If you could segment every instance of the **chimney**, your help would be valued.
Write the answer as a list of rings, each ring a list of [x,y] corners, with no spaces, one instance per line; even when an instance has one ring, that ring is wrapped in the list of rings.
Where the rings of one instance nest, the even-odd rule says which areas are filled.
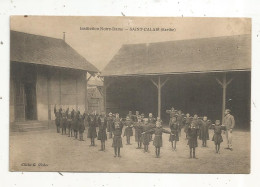
[[[63,32],[63,39],[65,42],[65,33],[67,32]]]

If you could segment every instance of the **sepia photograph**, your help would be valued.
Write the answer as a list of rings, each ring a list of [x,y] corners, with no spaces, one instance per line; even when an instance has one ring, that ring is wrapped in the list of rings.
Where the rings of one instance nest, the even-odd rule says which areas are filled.
[[[48,16],[10,16],[10,60],[9,143],[9,170],[25,172],[36,171],[122,173],[187,173],[210,174],[249,174],[251,166],[251,30],[251,18],[159,17],[128,17]]]

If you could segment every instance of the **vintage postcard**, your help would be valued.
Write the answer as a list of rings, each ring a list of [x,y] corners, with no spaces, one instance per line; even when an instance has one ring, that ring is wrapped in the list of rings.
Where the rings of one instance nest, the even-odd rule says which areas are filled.
[[[10,155],[9,171],[59,171],[82,172],[128,172],[159,173],[241,173],[246,174],[250,173],[251,135],[250,131],[251,109],[251,18],[208,18],[154,17],[94,17],[72,16],[11,16],[10,21]]]

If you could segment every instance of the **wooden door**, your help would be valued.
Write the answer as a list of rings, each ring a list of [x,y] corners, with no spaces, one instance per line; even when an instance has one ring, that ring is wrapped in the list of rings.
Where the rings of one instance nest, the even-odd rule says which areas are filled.
[[[25,101],[24,90],[24,86],[22,82],[18,80],[14,82],[15,86],[14,88],[15,92],[15,121],[25,121]]]

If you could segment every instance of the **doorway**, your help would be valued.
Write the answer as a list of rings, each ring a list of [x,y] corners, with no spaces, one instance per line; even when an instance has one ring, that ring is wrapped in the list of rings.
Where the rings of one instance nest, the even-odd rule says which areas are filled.
[[[28,120],[37,120],[37,116],[36,99],[36,87],[35,83],[25,83],[24,86],[25,102],[25,119]]]

